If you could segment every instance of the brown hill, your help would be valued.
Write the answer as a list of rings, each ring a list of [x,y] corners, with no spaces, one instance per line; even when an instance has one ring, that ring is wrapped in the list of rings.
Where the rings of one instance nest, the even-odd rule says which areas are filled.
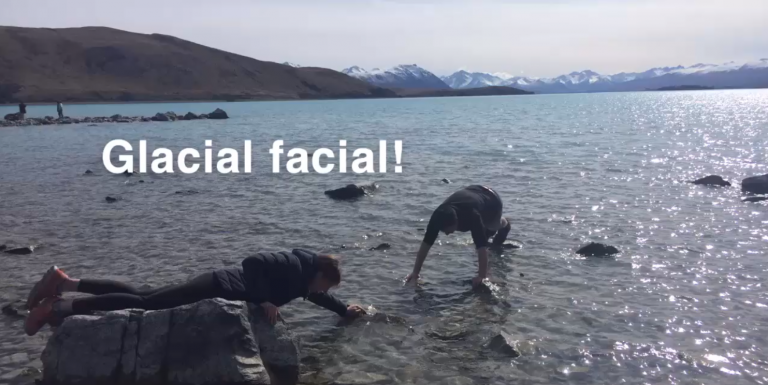
[[[211,48],[169,36],[156,34],[147,35],[100,27],[54,29],[5,27],[0,27],[0,103],[18,102],[91,101],[208,100],[248,100],[389,97],[397,96],[393,91],[375,86],[333,70],[318,68],[295,68],[285,65],[257,60]]]

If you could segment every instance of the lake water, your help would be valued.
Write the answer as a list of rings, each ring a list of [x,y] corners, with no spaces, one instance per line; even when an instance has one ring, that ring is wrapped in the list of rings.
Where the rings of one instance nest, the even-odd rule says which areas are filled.
[[[104,277],[151,285],[182,281],[196,273],[237,264],[252,252],[303,247],[343,255],[344,281],[335,293],[342,298],[406,320],[407,325],[360,321],[344,326],[334,314],[298,300],[280,310],[303,340],[305,382],[328,382],[346,373],[387,383],[418,384],[647,384],[765,384],[768,380],[768,296],[763,285],[768,277],[768,205],[740,202],[739,181],[745,177],[768,173],[768,90],[560,95],[421,99],[191,104],[66,105],[68,116],[150,115],[165,111],[205,113],[221,106],[231,115],[229,120],[0,128],[0,243],[41,246],[31,256],[0,255],[0,300],[21,299],[50,264],[57,264],[73,277]],[[494,186],[504,200],[505,215],[513,218],[511,237],[524,243],[523,249],[490,256],[493,291],[473,291],[469,283],[477,268],[469,233],[440,236],[425,264],[421,288],[402,287],[402,279],[411,269],[431,211],[449,194],[470,183]],[[243,140],[253,140],[253,173],[240,175],[194,174],[111,176],[102,165],[102,148],[111,139],[147,140],[149,148],[204,148],[204,140],[211,139],[216,150],[224,146],[242,148]],[[349,149],[378,146],[378,140],[403,140],[402,174],[272,174],[269,146],[280,138],[287,148],[337,148],[339,139],[347,140]],[[49,332],[26,338],[21,323],[2,316],[0,331],[0,376],[10,382],[20,368],[35,365]],[[352,183],[379,182],[377,193],[351,203],[327,200],[322,191]],[[511,359],[484,346],[501,330],[521,341],[522,357]],[[581,258],[573,250],[590,240],[616,245],[623,253],[611,259]],[[715,173],[734,183],[732,188],[708,188],[684,182]],[[53,106],[30,106],[29,116],[56,115]],[[393,246],[387,252],[366,250],[386,241]],[[106,195],[122,198],[116,204],[105,203]],[[0,116],[15,111],[15,107],[0,107]],[[199,194],[174,194],[189,189]]]

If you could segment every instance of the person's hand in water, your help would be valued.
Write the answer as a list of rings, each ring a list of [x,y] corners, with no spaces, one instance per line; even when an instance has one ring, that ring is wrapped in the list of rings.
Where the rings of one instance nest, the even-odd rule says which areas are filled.
[[[404,286],[408,285],[409,283],[413,281],[416,286],[418,284],[418,280],[420,277],[421,276],[417,273],[409,273],[405,278]]]
[[[278,307],[269,302],[264,302],[260,304],[261,306],[264,310],[266,314],[268,319],[272,325],[276,324],[277,320],[280,315]]]
[[[366,312],[361,306],[357,305],[351,305],[347,307],[346,317],[349,318],[357,318],[366,314],[368,314]]]

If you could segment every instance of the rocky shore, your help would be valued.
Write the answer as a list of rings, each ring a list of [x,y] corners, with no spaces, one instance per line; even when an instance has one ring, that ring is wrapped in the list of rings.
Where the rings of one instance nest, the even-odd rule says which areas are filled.
[[[88,124],[111,123],[158,122],[168,122],[186,120],[215,119],[229,119],[228,115],[224,110],[218,109],[208,114],[196,114],[189,112],[183,115],[172,112],[158,113],[151,117],[139,116],[123,116],[118,114],[108,117],[96,117],[74,118],[69,117],[59,118],[55,118],[51,116],[47,116],[43,118],[34,118],[18,119],[21,117],[16,113],[4,115],[5,120],[0,121],[0,127],[27,126],[55,125],[70,124]]]

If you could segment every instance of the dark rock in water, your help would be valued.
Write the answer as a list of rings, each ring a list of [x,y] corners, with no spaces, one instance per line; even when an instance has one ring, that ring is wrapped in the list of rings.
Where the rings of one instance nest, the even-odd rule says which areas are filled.
[[[403,317],[393,315],[389,315],[384,313],[376,313],[366,317],[370,322],[380,323],[384,324],[405,325],[408,323]]]
[[[456,341],[464,339],[471,334],[469,330],[460,325],[451,323],[451,324],[442,325],[439,328],[430,330],[426,332],[426,335],[432,338],[444,341]]]
[[[172,309],[153,311],[134,310],[109,312],[101,316],[68,316],[49,339],[41,357],[44,376],[42,383],[57,384],[171,384],[180,385],[223,384],[241,384],[256,385],[282,383],[270,379],[272,372],[294,367],[298,379],[299,353],[296,338],[284,324],[269,325],[261,309],[242,302],[234,302],[217,299],[210,299]]]
[[[58,122],[60,124],[73,124],[73,120],[65,117],[66,118],[59,119]]]
[[[368,249],[371,251],[382,251],[387,250],[391,248],[391,245],[388,243],[382,243],[375,247]]]
[[[193,190],[187,190],[183,191],[176,191],[175,194],[184,195],[192,195],[197,194],[200,192]]]
[[[524,273],[520,273],[520,275],[519,273],[520,277],[524,277],[525,276]]]
[[[330,190],[323,192],[328,196],[333,199],[342,200],[346,200],[358,198],[364,196],[379,187],[375,184],[369,185],[359,186],[351,184],[341,188],[334,190]]]
[[[4,119],[10,121],[20,121],[21,119],[20,114],[18,113],[12,113],[4,116]]]
[[[2,309],[2,313],[7,316],[11,317],[24,318],[29,313],[25,308],[26,304],[23,300],[16,300],[12,302],[4,305],[3,305]]]
[[[768,194],[768,174],[765,175],[750,177],[743,180],[741,189],[743,193],[760,194]]]
[[[698,185],[720,186],[723,187],[731,186],[732,185],[721,177],[716,175],[709,175],[709,176],[690,182],[691,183]]]
[[[609,256],[620,253],[618,249],[612,246],[605,245],[600,243],[596,243],[592,242],[592,243],[582,247],[576,253],[580,255],[588,256],[601,257]]]
[[[118,201],[118,199],[113,197],[107,196],[105,199],[107,203],[113,203]]]
[[[499,353],[512,357],[518,357],[521,355],[519,350],[517,347],[517,342],[508,334],[502,331],[497,335],[492,338],[488,345],[488,348]]]
[[[194,120],[199,119],[199,116],[191,112],[188,112],[184,117],[185,120]]]
[[[6,249],[6,245],[2,244],[1,246],[0,244],[0,251],[2,251]]]
[[[45,115],[44,120],[51,121],[55,120],[56,119],[52,116],[46,116]]]
[[[144,180],[139,180],[138,183],[144,183]]]
[[[768,197],[750,197],[742,199],[742,202],[750,202],[755,203],[768,200]]]
[[[209,114],[207,116],[208,119],[228,119],[228,116],[226,112],[218,108],[216,110]]]
[[[346,249],[348,247],[344,244],[343,244],[339,247],[342,249]]]
[[[119,114],[116,114],[112,116],[111,115],[110,120],[115,121],[119,120],[123,118],[123,116]]]
[[[452,183],[449,179],[445,178],[441,180],[443,181],[441,182],[448,184]]]
[[[140,121],[141,120],[143,122],[151,122],[153,119],[149,117],[141,117]]]
[[[123,172],[123,176],[124,175],[128,177],[132,176],[133,174],[133,173],[126,170],[126,171]]]
[[[417,228],[417,231],[425,231],[425,229],[423,228]]]
[[[116,120],[117,123],[131,123],[134,121],[132,120],[127,118],[124,118]]]
[[[26,247],[16,248],[4,250],[5,253],[17,255],[26,255],[30,254],[35,250],[35,246],[30,246]]]
[[[94,173],[92,171],[88,169],[89,170],[86,170],[84,174],[89,175]]]
[[[171,121],[171,119],[168,115],[160,113],[158,113],[153,117],[151,119],[152,121],[156,121],[165,122]]]

